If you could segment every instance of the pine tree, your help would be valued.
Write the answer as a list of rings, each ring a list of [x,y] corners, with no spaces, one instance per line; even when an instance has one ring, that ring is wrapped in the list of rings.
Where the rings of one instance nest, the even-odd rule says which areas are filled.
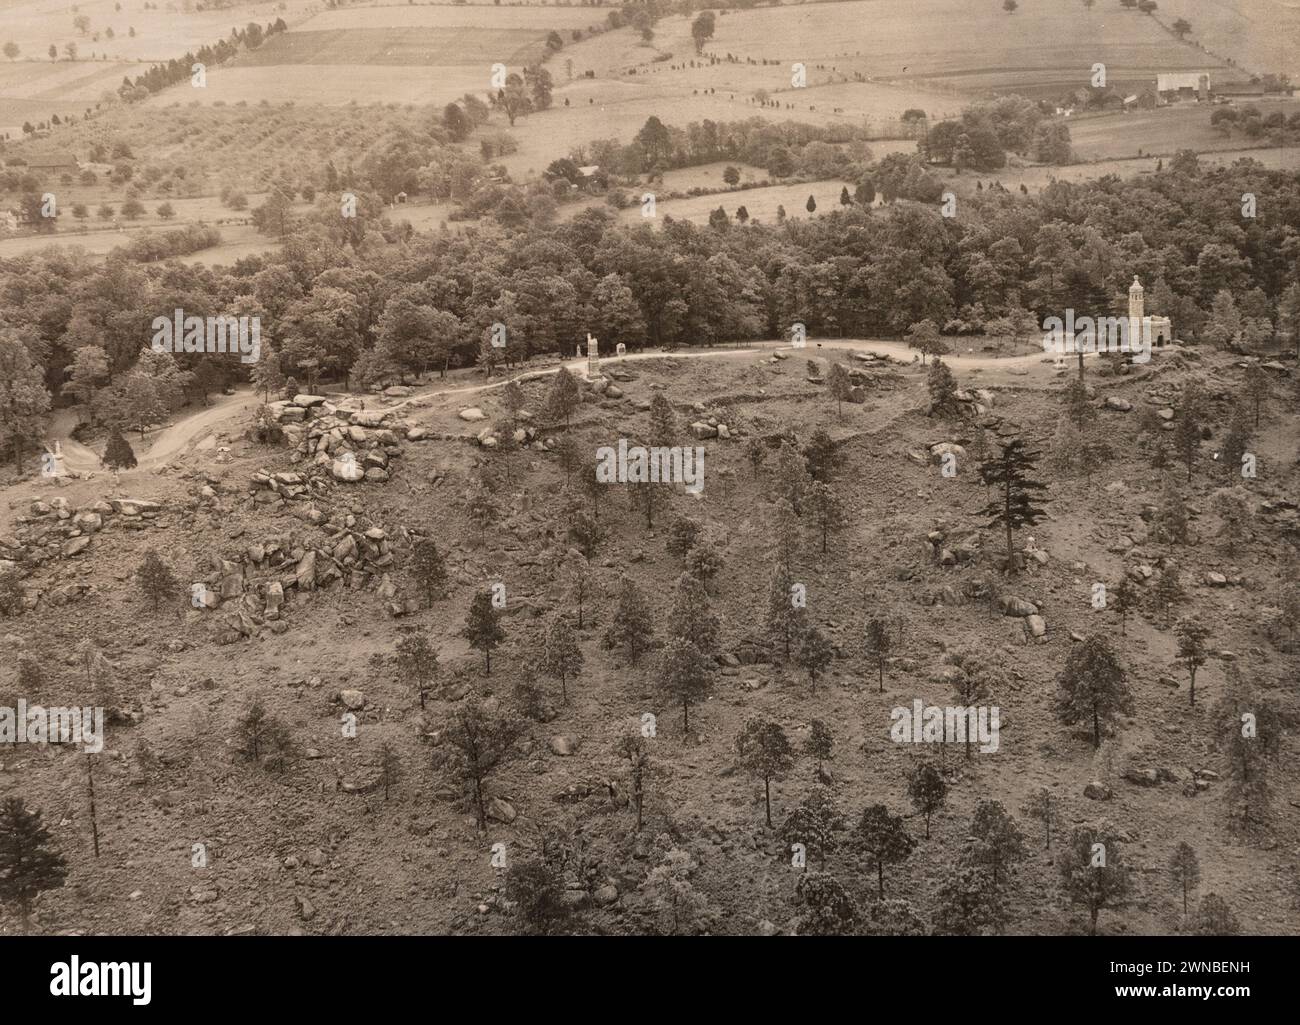
[[[1126,619],[1128,614],[1138,608],[1139,598],[1136,583],[1125,573],[1110,592],[1111,598],[1111,605],[1120,616],[1121,636],[1126,636]]]
[[[155,550],[149,549],[136,572],[137,583],[142,593],[151,606],[152,610],[156,613],[161,602],[174,597],[179,591],[179,582],[170,569]]]
[[[813,626],[802,632],[796,657],[797,664],[808,672],[812,693],[816,695],[816,682],[818,673],[822,672],[834,660],[834,649],[828,638],[817,628]]]
[[[980,800],[977,805],[969,832],[974,842],[967,845],[962,857],[971,866],[987,868],[990,884],[996,890],[1005,880],[1003,875],[1027,856],[1023,835],[1018,825],[1000,802],[991,800]]]
[[[1224,440],[1221,453],[1223,471],[1228,480],[1238,480],[1242,468],[1243,458],[1249,450],[1253,434],[1249,413],[1244,403],[1239,400],[1234,403],[1230,416],[1228,431]]]
[[[384,741],[381,745],[379,755],[379,783],[383,786],[385,803],[389,800],[390,789],[400,781],[401,769],[400,757],[395,748],[389,741]]]
[[[883,874],[885,865],[899,863],[909,857],[917,842],[907,833],[902,817],[891,813],[882,803],[866,807],[855,830],[854,839],[865,856],[868,866],[876,868],[878,876],[878,899],[884,900],[884,889]]]
[[[1196,459],[1198,455],[1202,437],[1205,400],[1204,393],[1199,384],[1194,380],[1187,383],[1184,389],[1174,436],[1174,449],[1187,468],[1187,480],[1191,480]]]
[[[1212,891],[1202,898],[1192,925],[1193,934],[1204,936],[1234,936],[1240,933],[1240,923],[1225,901]]]
[[[1271,388],[1267,373],[1261,363],[1257,360],[1252,360],[1247,366],[1245,374],[1245,384],[1246,394],[1253,409],[1254,426],[1258,428],[1260,424],[1262,406],[1269,399]]]
[[[515,754],[515,743],[525,731],[525,723],[505,708],[489,712],[477,698],[470,698],[452,716],[443,733],[450,755],[450,766],[454,777],[467,788],[476,813],[478,831],[485,832],[487,820],[487,804],[484,783],[496,768]]]
[[[808,794],[790,813],[780,827],[780,836],[789,848],[798,843],[803,845],[807,854],[816,857],[819,863],[824,867],[827,854],[834,850],[837,843],[836,832],[841,831],[845,828],[844,820],[836,808],[832,795],[824,787],[818,787]]]
[[[804,752],[816,762],[816,780],[824,783],[829,781],[823,770],[823,763],[832,759],[833,745],[833,737],[829,728],[822,719],[812,719],[809,723],[809,735],[804,744]]]
[[[744,448],[745,457],[750,464],[754,479],[758,478],[760,468],[766,456],[767,450],[766,442],[761,437],[752,437],[746,441]]]
[[[595,591],[596,587],[587,558],[578,552],[573,552],[564,560],[564,575],[568,588],[567,596],[569,601],[577,606],[577,629],[584,629],[585,606],[588,599]]]
[[[1084,432],[1096,423],[1097,415],[1088,396],[1086,384],[1077,378],[1071,378],[1063,393],[1068,419],[1079,432]]]
[[[652,397],[649,413],[649,427],[648,431],[649,443],[652,447],[673,447],[677,442],[679,431],[672,405],[660,390]]]
[[[1039,458],[1039,453],[1028,450],[1022,439],[1016,438],[1000,445],[1000,454],[980,464],[980,477],[985,486],[998,488],[1002,495],[982,510],[980,514],[992,516],[988,527],[1004,526],[1006,533],[1008,571],[1015,573],[1013,535],[1015,530],[1038,523],[1045,515],[1045,510],[1034,503],[1034,496],[1046,490],[1046,486],[1028,476]]]
[[[883,693],[884,670],[886,662],[893,647],[893,639],[890,633],[886,622],[880,618],[873,617],[867,624],[865,640],[865,647],[868,657],[876,659],[879,682],[879,693]]]
[[[1086,826],[1074,829],[1065,855],[1060,864],[1063,888],[1066,896],[1072,903],[1084,906],[1090,914],[1090,934],[1095,935],[1100,910],[1119,906],[1130,893],[1132,886],[1130,873],[1122,858],[1119,843],[1114,834],[1101,827]]]
[[[693,548],[700,536],[701,526],[697,520],[687,516],[679,516],[674,522],[669,531],[666,547],[670,554],[684,556]]]
[[[1000,932],[1010,916],[1004,891],[989,886],[983,874],[970,865],[960,864],[945,875],[936,893],[936,904],[933,921],[935,935],[962,936],[980,936],[987,931]]]
[[[103,465],[114,471],[133,468],[137,465],[137,460],[132,448],[127,440],[115,425],[111,430],[107,441],[105,451],[101,461]]]
[[[236,722],[235,733],[235,748],[247,760],[271,770],[280,770],[286,768],[296,756],[297,751],[288,728],[276,717],[268,712],[260,700],[254,699],[245,712]]]
[[[1209,635],[1209,629],[1197,620],[1184,618],[1177,622],[1175,632],[1178,642],[1177,655],[1178,659],[1188,669],[1190,678],[1189,701],[1191,705],[1195,705],[1195,685],[1197,671],[1204,665],[1208,658],[1205,642]]]
[[[255,390],[262,390],[265,402],[270,402],[269,396],[273,392],[279,393],[287,385],[287,380],[281,369],[279,357],[271,343],[267,341],[262,344],[260,357],[250,373],[250,380]]]
[[[410,571],[415,587],[424,598],[429,608],[445,596],[448,576],[444,560],[433,539],[420,539],[414,543],[411,556]]]
[[[994,687],[1002,682],[1000,674],[989,660],[978,654],[960,652],[949,655],[944,662],[953,669],[950,676],[954,697],[958,705],[964,708],[974,708],[994,698]],[[964,732],[965,755],[968,761],[972,758],[972,729],[966,728]]]
[[[642,828],[646,783],[652,767],[652,763],[646,739],[640,730],[634,726],[620,735],[616,750],[620,757],[627,762],[632,801],[637,813],[637,832]]]
[[[799,936],[853,936],[860,912],[855,900],[845,887],[827,873],[814,871],[801,874],[796,889],[796,896],[805,911],[799,916],[796,931]]]
[[[562,614],[556,614],[547,632],[540,667],[544,673],[560,680],[562,688],[562,700],[567,704],[567,679],[578,677],[583,667],[585,659],[572,627]]]
[[[829,484],[843,462],[843,457],[836,444],[825,429],[819,427],[813,433],[807,444],[801,449],[808,477],[811,481]],[[801,516],[803,510],[797,509]]]
[[[422,710],[426,707],[427,696],[431,691],[438,675],[439,665],[436,651],[429,642],[427,633],[423,630],[417,630],[400,639],[396,649],[398,674],[401,679],[414,684]]]
[[[1200,878],[1199,860],[1193,848],[1185,841],[1179,843],[1170,860],[1169,873],[1181,893],[1184,918],[1188,913],[1188,905],[1189,893],[1197,888]]]
[[[682,705],[684,732],[689,733],[689,705],[703,700],[710,688],[712,669],[708,659],[690,642],[679,638],[672,638],[665,646],[659,660],[658,673],[661,685],[665,691]]]
[[[1186,593],[1180,581],[1180,574],[1176,567],[1168,566],[1162,572],[1153,591],[1153,601],[1161,611],[1165,627],[1169,626],[1171,619],[1172,611],[1186,599]]]
[[[723,557],[711,540],[705,538],[696,544],[687,555],[685,561],[688,574],[700,581],[707,593],[709,582],[722,570],[724,563]]]
[[[764,783],[766,822],[769,828],[773,826],[771,811],[771,781],[784,779],[794,764],[794,751],[783,728],[776,722],[755,716],[746,721],[735,741],[735,749],[740,767],[752,777]]]
[[[486,591],[478,591],[472,600],[465,626],[460,635],[469,640],[471,648],[483,651],[485,658],[485,673],[490,676],[492,651],[508,636],[499,622],[498,610],[494,607],[491,594]]]
[[[930,838],[930,825],[932,815],[944,805],[948,790],[948,784],[939,770],[928,761],[916,762],[909,779],[908,788],[909,797],[917,813],[924,816],[926,840]]]
[[[1073,646],[1067,655],[1065,667],[1057,679],[1056,714],[1066,726],[1091,720],[1094,750],[1100,748],[1102,727],[1112,725],[1119,714],[1133,714],[1134,707],[1133,697],[1126,683],[1126,673],[1117,655],[1102,635],[1090,635],[1083,643]]]
[[[67,873],[65,858],[52,846],[48,829],[41,823],[41,812],[27,810],[23,798],[9,796],[0,807],[0,904],[16,907],[24,934],[28,932],[33,902],[43,892],[63,886]]]
[[[951,369],[937,355],[929,370],[927,384],[931,404],[929,415],[949,416],[957,410],[958,406],[956,381]]]
[[[845,526],[847,522],[842,503],[837,492],[831,485],[814,480],[809,485],[806,500],[807,511],[821,532],[821,550],[824,554],[827,550],[829,533],[833,530],[838,530]]]
[[[784,647],[785,658],[789,658],[803,628],[804,609],[795,604],[794,583],[786,564],[778,562],[774,567],[769,580],[768,598],[764,623],[764,632]]]
[[[635,665],[643,654],[651,648],[654,629],[648,601],[630,577],[623,577],[614,612],[603,639],[606,647],[620,649],[630,664]]]
[[[669,617],[669,635],[690,642],[706,657],[713,657],[718,649],[720,630],[719,618],[711,611],[707,594],[701,581],[690,574],[682,574],[677,579],[672,606]]]
[[[837,414],[841,419],[843,402],[852,400],[853,387],[849,374],[842,364],[835,362],[831,362],[826,379],[826,385],[828,393],[837,404]]]
[[[565,367],[561,367],[554,377],[547,401],[547,415],[554,419],[563,419],[566,429],[568,428],[572,414],[581,404],[582,399],[580,387],[577,381]]]

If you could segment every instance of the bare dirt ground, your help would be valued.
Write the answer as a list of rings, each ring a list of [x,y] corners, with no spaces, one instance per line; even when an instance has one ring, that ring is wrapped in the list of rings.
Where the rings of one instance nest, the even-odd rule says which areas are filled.
[[[761,713],[782,721],[797,744],[813,716],[829,722],[835,737],[832,792],[848,817],[875,800],[907,813],[901,781],[916,751],[888,742],[889,710],[917,698],[943,702],[942,659],[953,650],[997,652],[1007,672],[1000,753],[970,760],[946,751],[954,790],[913,857],[886,872],[886,895],[907,897],[928,917],[933,891],[964,842],[975,801],[992,796],[1016,812],[1032,787],[1049,786],[1059,799],[1059,831],[1104,817],[1119,829],[1138,882],[1131,907],[1102,921],[1103,928],[1153,934],[1176,930],[1181,915],[1163,866],[1180,839],[1198,848],[1205,890],[1223,894],[1250,933],[1294,932],[1296,826],[1286,804],[1300,796],[1292,760],[1279,757],[1271,776],[1279,818],[1272,832],[1247,844],[1226,832],[1223,781],[1189,797],[1172,784],[1140,787],[1122,778],[1125,767],[1226,770],[1210,740],[1208,716],[1231,656],[1273,695],[1290,695],[1297,663],[1263,636],[1263,607],[1279,582],[1280,522],[1260,519],[1252,542],[1231,553],[1220,544],[1206,498],[1219,483],[1207,459],[1191,487],[1198,542],[1172,551],[1147,535],[1139,513],[1159,495],[1159,481],[1137,446],[1136,409],[1176,393],[1190,371],[1164,356],[1128,379],[1088,375],[1097,395],[1129,398],[1135,412],[1099,411],[1119,442],[1117,456],[1093,481],[1051,479],[1048,520],[1031,533],[1048,560],[1012,580],[995,567],[1001,539],[978,531],[985,494],[969,465],[947,480],[920,454],[927,444],[963,437],[962,427],[927,417],[923,369],[897,363],[861,406],[836,407],[805,375],[804,362],[854,347],[896,354],[887,343],[829,340],[774,362],[770,348],[637,356],[608,364],[625,397],[584,404],[570,428],[585,448],[641,432],[646,418],[631,404],[664,389],[685,421],[696,403],[731,426],[735,441],[707,441],[708,483],[700,500],[675,492],[649,529],[616,487],[599,507],[609,534],[592,563],[601,589],[580,640],[588,662],[564,705],[546,680],[558,718],[534,724],[521,756],[495,776],[492,790],[519,816],[479,837],[422,728],[418,700],[386,661],[405,627],[424,626],[440,648],[444,687],[430,704],[430,723],[441,722],[464,690],[509,700],[550,610],[564,604],[547,556],[563,473],[549,454],[518,454],[497,521],[469,523],[461,496],[488,454],[456,414],[472,402],[497,422],[500,397],[479,378],[428,383],[403,407],[433,438],[405,444],[388,484],[334,485],[314,501],[322,509],[382,528],[395,542],[400,583],[404,530],[426,530],[447,554],[453,582],[448,598],[409,617],[389,619],[373,589],[333,587],[289,597],[285,632],[218,646],[205,613],[183,602],[153,612],[136,593],[131,573],[152,546],[189,582],[254,542],[319,543],[320,532],[283,507],[249,502],[251,473],[294,469],[287,452],[241,439],[243,395],[160,432],[153,451],[170,455],[169,469],[123,477],[123,492],[164,503],[152,528],[103,530],[80,556],[46,562],[35,579],[44,592],[79,581],[90,587],[76,602],[3,623],[7,648],[42,658],[50,704],[77,685],[73,648],[90,636],[113,662],[115,685],[141,722],[113,727],[95,772],[101,856],[92,855],[82,760],[52,747],[4,755],[0,790],[19,789],[41,807],[71,865],[69,885],[40,899],[40,932],[509,932],[488,848],[534,849],[543,826],[576,827],[597,874],[617,889],[616,900],[586,913],[589,929],[642,932],[655,909],[640,890],[651,839],[667,831],[701,863],[693,883],[714,908],[713,932],[750,932],[791,919],[794,878],[783,843],[763,825],[761,787],[735,772],[731,743],[745,717]],[[804,439],[819,425],[839,440],[848,523],[824,556],[810,535],[796,557],[814,619],[842,649],[814,696],[804,674],[776,659],[719,670],[711,699],[693,711],[690,738],[648,664],[628,666],[598,644],[618,578],[631,574],[663,623],[681,561],[664,550],[665,528],[678,513],[701,517],[720,542],[726,566],[710,586],[728,651],[761,637],[757,608],[765,586],[773,483],[765,468],[755,477],[740,451],[743,438],[792,430]],[[1167,555],[1179,560],[1194,612],[1212,625],[1216,656],[1198,678],[1196,707],[1188,708],[1185,673],[1173,664],[1173,636],[1146,613],[1130,617],[1122,640],[1113,614],[1091,608],[1090,584]],[[1052,684],[1075,632],[1104,632],[1120,645],[1138,704],[1102,757],[1051,714]],[[1060,373],[1038,353],[1000,360],[954,355],[959,385],[992,390],[995,411],[1045,447],[1060,417]],[[253,770],[233,755],[230,725],[255,695],[288,724],[308,755],[282,776]],[[1015,873],[1016,933],[1052,934],[1086,929],[1086,918],[1060,901],[1055,867],[1041,848]],[[621,724],[650,711],[660,723],[644,831],[604,785],[621,779],[612,746]],[[1296,496],[1300,419],[1279,381],[1263,427],[1256,497]],[[508,581],[507,639],[488,675],[458,635],[471,594],[493,580]],[[109,476],[89,480],[19,483],[0,494],[8,532],[36,498],[84,505],[109,493]],[[980,601],[953,600],[967,580],[985,577],[1040,606],[1049,628],[1040,643],[1024,643],[1018,622]],[[866,616],[898,617],[905,640],[880,695],[860,643]],[[974,530],[981,554],[970,566],[941,567],[926,554],[926,532]],[[400,750],[405,776],[388,801],[373,786],[377,748],[386,739]],[[814,770],[806,759],[772,789],[777,821],[808,791]],[[875,886],[847,851],[832,853],[827,866],[862,898]],[[364,692],[357,739],[341,736],[339,690]],[[1239,385],[1231,359],[1208,355],[1199,369],[1226,388]],[[528,408],[541,409],[546,374],[524,384]],[[1110,802],[1086,800],[1082,787],[1097,778],[1113,789]],[[136,753],[142,740],[163,759],[146,773]],[[1202,583],[1211,569],[1241,582],[1221,588]],[[571,737],[575,754],[553,754],[551,737]],[[211,430],[231,452],[194,443]],[[194,844],[204,844],[208,866],[193,867]],[[1227,405],[1215,402],[1216,441]]]

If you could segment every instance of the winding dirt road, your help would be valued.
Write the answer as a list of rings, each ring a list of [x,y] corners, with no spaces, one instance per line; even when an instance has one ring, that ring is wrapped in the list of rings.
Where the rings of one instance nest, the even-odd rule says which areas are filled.
[[[153,433],[153,442],[132,473],[152,470],[192,451],[235,419],[245,416],[259,404],[256,394],[245,385],[229,396],[218,396],[205,408]],[[806,347],[796,349],[787,343],[757,342],[745,347],[649,351],[601,358],[604,365],[652,359],[735,358],[753,357],[781,350],[789,353],[792,359],[810,359],[828,350],[873,352],[909,363],[917,356],[902,342],[843,339],[810,340]],[[510,380],[523,381],[554,375],[562,365],[579,378],[587,378],[587,358],[568,360],[545,369],[526,371],[512,377],[473,386],[428,388],[383,409],[389,412],[442,397],[475,395],[504,387]],[[954,370],[978,370],[988,375],[982,381],[997,384],[1000,370],[1024,377],[1031,367],[1040,367],[1050,374],[1051,364],[1040,350],[1025,355],[997,358],[953,353],[944,359]],[[61,442],[65,468],[79,472],[100,470],[100,455],[71,437],[76,418],[71,410],[63,410],[54,419],[51,439]]]

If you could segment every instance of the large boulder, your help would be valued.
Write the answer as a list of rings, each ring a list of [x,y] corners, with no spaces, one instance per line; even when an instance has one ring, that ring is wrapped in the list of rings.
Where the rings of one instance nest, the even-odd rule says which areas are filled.
[[[352,453],[346,452],[331,461],[331,475],[338,480],[348,482],[355,482],[361,480],[365,475],[365,469]]]
[[[459,411],[458,415],[461,420],[468,422],[474,422],[481,421],[486,419],[486,415],[479,407],[469,407]]]
[[[317,553],[313,550],[308,550],[298,563],[295,573],[295,581],[300,590],[309,591],[314,589],[316,585]]]
[[[1021,617],[1036,616],[1039,612],[1038,607],[1024,599],[1011,595],[1002,595],[998,601],[1003,614],[1007,616]]]

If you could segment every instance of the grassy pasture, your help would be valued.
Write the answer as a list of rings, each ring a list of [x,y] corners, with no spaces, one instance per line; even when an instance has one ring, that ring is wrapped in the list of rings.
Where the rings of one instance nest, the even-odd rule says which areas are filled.
[[[398,65],[445,66],[472,64],[478,66],[485,84],[490,74],[491,64],[498,61],[513,66],[536,62],[544,55],[546,34],[535,29],[462,27],[430,28],[398,28],[384,27],[289,32],[274,37],[257,50],[241,56],[235,66],[244,67],[279,65],[344,65],[377,66]]]
[[[851,194],[855,185],[846,181],[829,180],[818,182],[771,186],[696,197],[661,201],[656,204],[656,218],[651,222],[661,226],[665,217],[706,225],[711,212],[721,206],[734,221],[737,208],[745,205],[751,219],[770,224],[777,223],[777,207],[784,206],[789,220],[809,219],[805,204],[810,195],[815,199],[817,210],[812,216],[825,214],[840,208],[840,190],[847,185]],[[638,224],[645,220],[638,205],[619,212],[620,219],[630,224]]]
[[[80,57],[105,54],[110,61],[155,62],[175,58],[187,51],[228,36],[233,26],[243,26],[252,21],[265,25],[280,17],[291,25],[302,19],[311,8],[321,6],[320,0],[284,0],[283,11],[279,0],[242,4],[233,8],[203,11],[181,10],[179,4],[159,3],[159,10],[143,10],[143,0],[123,0],[121,12],[114,10],[115,0],[78,0],[76,13],[67,0],[22,0],[0,4],[0,45],[11,40],[20,46],[19,60],[45,61],[48,47],[53,43],[61,50],[66,42],[76,43]],[[72,20],[82,14],[91,20],[86,34],[79,33]],[[104,32],[110,27],[114,33],[112,40]]]
[[[1257,144],[1238,133],[1226,136],[1210,127],[1209,121],[1213,105],[1187,103],[1126,114],[1116,113],[1074,119],[1069,122],[1073,146],[1079,159],[1090,160],[1136,157],[1140,148],[1143,154],[1171,154],[1182,148],[1191,148],[1201,152],[1238,149]],[[1300,101],[1262,101],[1255,104],[1265,115],[1280,110],[1289,115],[1300,109]]]
[[[996,2],[974,3],[965,0],[864,0],[858,3],[819,4],[735,12],[719,19],[716,35],[706,48],[711,52],[806,63],[810,85],[833,75],[860,72],[869,79],[926,81],[966,92],[982,93],[991,89],[1032,89],[1037,83],[1055,88],[1086,85],[1094,61],[1115,67],[1114,80],[1154,78],[1155,72],[1223,65],[1175,39],[1152,18],[1105,2],[1089,10],[1079,3],[1026,3],[1010,16]]]

